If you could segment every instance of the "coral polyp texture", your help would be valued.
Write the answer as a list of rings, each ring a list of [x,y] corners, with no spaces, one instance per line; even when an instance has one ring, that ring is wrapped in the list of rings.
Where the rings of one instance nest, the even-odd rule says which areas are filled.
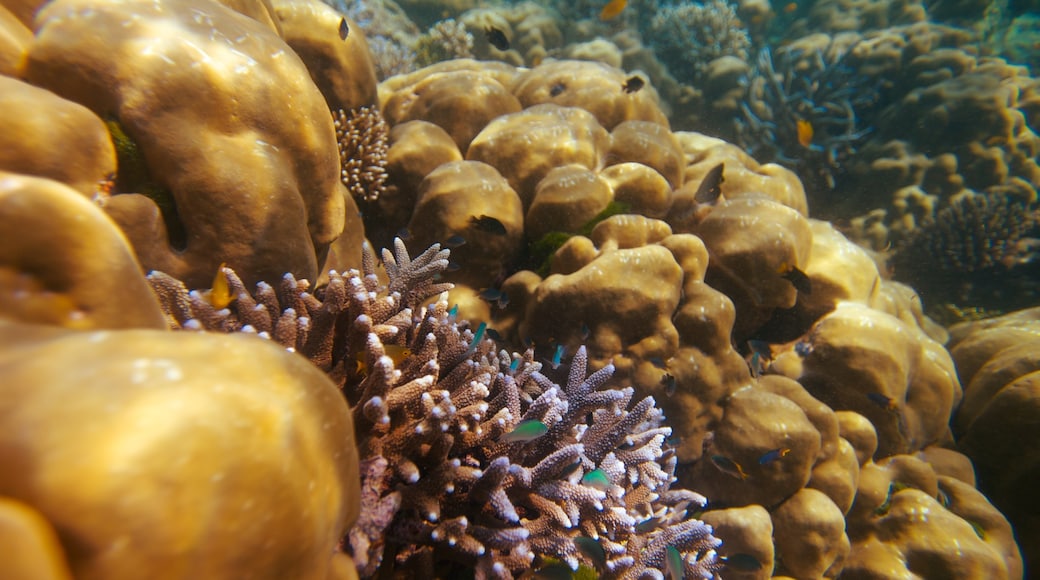
[[[393,252],[382,252],[389,284],[378,282],[374,257],[368,254],[364,273],[332,274],[330,284],[314,295],[306,284],[286,278],[280,294],[262,283],[252,297],[230,270],[225,271],[236,299],[228,309],[217,312],[198,292],[190,293],[167,275],[153,274],[151,278],[171,319],[180,327],[261,332],[306,355],[343,381],[345,395],[353,407],[362,462],[363,512],[349,536],[350,550],[365,577],[387,569],[415,573],[433,566],[474,568],[478,577],[507,577],[554,558],[574,569],[581,563],[608,577],[635,578],[664,573],[674,551],[687,578],[710,578],[721,566],[711,528],[692,516],[707,503],[698,493],[672,488],[677,455],[665,442],[671,433],[652,397],[636,397],[632,388],[604,388],[615,372],[611,363],[588,375],[585,348],[576,351],[563,386],[545,377],[531,350],[522,355],[501,350],[479,329],[457,321],[443,295],[429,306],[422,303],[447,289],[432,280],[448,266],[448,252],[435,245],[413,260],[399,239]]]

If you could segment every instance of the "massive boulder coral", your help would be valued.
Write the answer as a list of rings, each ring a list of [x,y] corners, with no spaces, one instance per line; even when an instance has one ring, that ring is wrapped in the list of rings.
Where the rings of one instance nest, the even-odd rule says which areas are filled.
[[[0,75],[0,140],[0,169],[7,171],[52,179],[64,183],[89,198],[106,196],[116,170],[116,154],[107,130],[101,119],[79,104],[61,98],[50,92],[13,78]],[[61,156],[53,153],[60,150]]]
[[[878,455],[882,457],[898,453],[914,452],[932,444],[950,442],[951,434],[947,423],[953,409],[961,400],[962,392],[952,360],[944,348],[919,330],[886,313],[855,303],[842,303],[814,326],[807,338],[803,368],[798,380],[816,397],[833,408],[855,411],[867,417],[876,428],[879,439]]]
[[[1036,509],[1033,485],[1040,466],[1036,447],[1022,442],[1037,441],[1040,434],[1036,418],[1040,401],[1040,321],[1040,310],[1033,308],[997,318],[958,325],[952,329],[951,351],[965,386],[965,399],[955,417],[954,426],[959,448],[972,459],[976,467],[980,487],[1014,524],[1028,565],[1034,570],[1040,563],[1040,510]]]
[[[221,261],[233,264],[251,280],[276,278],[287,270],[314,279],[331,241],[343,231],[346,205],[339,180],[339,164],[331,114],[302,61],[277,34],[275,21],[264,6],[243,4],[244,11],[268,15],[265,23],[208,0],[164,0],[160,2],[110,2],[90,0],[62,0],[46,4],[35,17],[36,36],[28,54],[23,76],[30,82],[84,105],[109,123],[122,154],[114,194],[105,207],[126,232],[145,267],[173,272],[194,287],[206,286]]]
[[[77,578],[138,579],[144,570],[152,577],[334,578],[334,548],[359,511],[359,479],[351,416],[334,384],[308,361],[256,337],[174,333],[154,330],[74,331],[2,321],[0,325],[0,373],[3,377],[0,425],[19,436],[6,438],[0,458],[0,495],[27,503],[54,527],[70,570]]]
[[[0,172],[0,317],[23,322],[46,324],[78,329],[103,328],[165,328],[165,323],[157,302],[142,278],[131,247],[117,225],[81,193],[50,179]]]

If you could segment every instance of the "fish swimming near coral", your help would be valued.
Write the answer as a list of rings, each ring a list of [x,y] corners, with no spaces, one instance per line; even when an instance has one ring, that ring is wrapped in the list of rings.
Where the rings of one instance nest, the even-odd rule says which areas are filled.
[[[715,204],[721,195],[721,185],[724,181],[724,163],[719,163],[707,172],[699,185],[694,197],[696,202],[702,204]]]
[[[872,393],[867,394],[868,399],[883,409],[889,411],[895,411],[898,407],[897,401],[893,398],[880,393]]]
[[[602,469],[597,468],[587,473],[582,477],[581,482],[582,484],[601,491],[605,491],[611,489],[611,483],[606,474]]]
[[[746,553],[739,553],[726,556],[720,558],[726,565],[730,569],[740,571],[754,572],[762,568],[762,564],[758,559],[751,555]]]
[[[758,460],[759,465],[766,465],[776,461],[786,456],[791,450],[790,448],[777,448],[764,453]]]
[[[558,344],[554,352],[553,356],[551,360],[550,365],[553,370],[557,370],[561,364],[563,355],[565,351],[565,348],[563,344]]]
[[[711,462],[722,472],[735,478],[742,480],[746,480],[748,476],[739,463],[723,455],[712,455],[710,458]]]
[[[674,546],[668,545],[665,551],[666,569],[671,580],[683,580],[685,574],[682,555]]]
[[[473,336],[473,338],[469,347],[469,351],[473,352],[483,339],[487,329],[487,325],[486,322],[481,322]]]
[[[577,536],[573,541],[578,551],[589,559],[597,570],[606,570],[607,565],[606,552],[598,540],[583,536]]]
[[[227,264],[222,262],[219,266],[213,281],[211,289],[207,297],[211,305],[218,310],[225,308],[235,299],[231,293],[227,277],[223,271]]]
[[[811,280],[806,273],[794,266],[784,262],[777,270],[781,277],[789,281],[795,288],[799,292],[805,294],[812,294],[812,285]]]
[[[393,362],[395,367],[401,365],[412,354],[411,350],[406,347],[395,345],[383,345],[385,355],[389,357]],[[367,365],[365,361],[366,356],[364,352],[358,352],[355,356],[355,361],[356,365],[355,370],[357,374],[362,376],[367,375]]]
[[[536,420],[527,420],[521,422],[511,431],[502,435],[498,440],[506,443],[519,443],[531,441],[540,437],[548,432],[548,427],[540,421]]]
[[[493,217],[485,215],[478,216],[472,216],[469,224],[479,231],[496,235],[506,235],[507,231],[504,225],[501,221]]]
[[[796,120],[796,128],[798,143],[804,147],[809,147],[812,142],[814,134],[814,129],[812,123],[803,119]]]
[[[505,51],[509,50],[510,46],[509,40],[501,29],[493,26],[487,26],[485,29],[485,35],[489,43],[497,49],[501,51]]]
[[[605,21],[616,18],[627,6],[627,0],[612,0],[604,6],[600,13],[600,20]]]
[[[338,29],[340,40],[346,40],[349,34],[350,29],[348,24],[345,18],[341,18]]]
[[[643,78],[637,75],[633,75],[626,80],[622,86],[623,93],[630,94],[635,93],[642,89],[645,84],[645,82]]]

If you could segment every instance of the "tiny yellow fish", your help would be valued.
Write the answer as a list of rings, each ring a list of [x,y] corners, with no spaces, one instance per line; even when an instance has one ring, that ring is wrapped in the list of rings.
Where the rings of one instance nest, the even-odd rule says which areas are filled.
[[[399,366],[413,353],[406,347],[395,345],[384,345],[383,349],[386,355],[391,358],[395,367]],[[366,353],[362,351],[357,353],[355,357],[356,367],[355,372],[360,375],[367,375]]]
[[[234,300],[234,296],[232,296],[227,278],[223,271],[227,264],[222,262],[218,268],[212,284],[212,287],[208,295],[208,300],[213,307],[218,309],[222,309],[226,307]]]
[[[798,142],[804,147],[809,147],[813,140],[814,130],[812,125],[809,121],[802,119],[798,119],[796,125]]]
[[[612,0],[606,5],[605,5],[600,14],[600,20],[605,21],[615,18],[624,10],[627,5],[627,0]]]

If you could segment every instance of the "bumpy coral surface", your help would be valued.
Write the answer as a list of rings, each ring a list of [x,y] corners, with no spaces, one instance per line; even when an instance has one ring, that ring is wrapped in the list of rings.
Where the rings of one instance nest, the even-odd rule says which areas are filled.
[[[333,552],[344,530],[356,519],[359,507],[359,474],[350,413],[333,383],[310,363],[256,337],[180,333],[152,330],[96,330],[85,332],[4,321],[0,323],[0,372],[3,376],[0,424],[19,436],[6,438],[0,453],[0,494],[29,504],[55,528],[70,570],[78,578],[139,578],[143,570],[156,578],[250,576],[260,578],[329,578]]]
[[[344,230],[344,202],[339,183],[339,163],[329,108],[301,60],[277,34],[272,15],[264,23],[209,0],[164,0],[160,2],[107,2],[66,0],[49,3],[37,15],[36,38],[28,53],[25,76],[29,81],[85,106],[117,128],[125,152],[116,181],[116,193],[106,207],[125,230],[144,266],[171,272],[195,287],[205,286],[222,260],[240,269],[252,280],[276,278],[286,271],[314,279],[329,244]]]

